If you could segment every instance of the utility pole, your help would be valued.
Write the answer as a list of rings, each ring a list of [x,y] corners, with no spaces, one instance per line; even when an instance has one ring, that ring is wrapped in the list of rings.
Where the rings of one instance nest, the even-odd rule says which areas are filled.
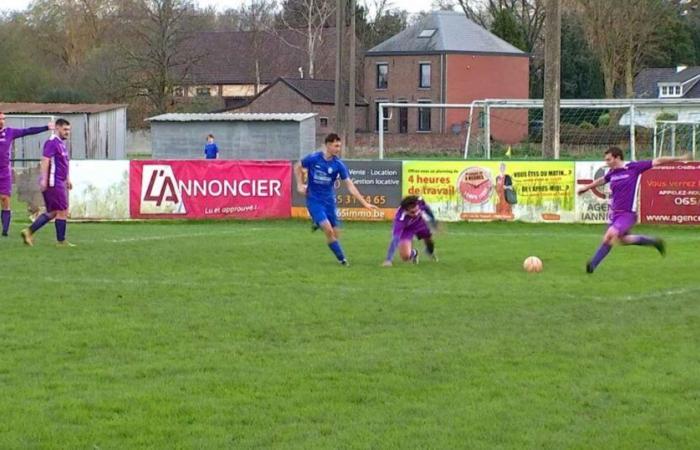
[[[350,66],[349,97],[348,116],[347,125],[348,135],[346,148],[351,152],[354,152],[355,140],[356,118],[355,106],[356,102],[356,26],[356,0],[350,0],[350,12],[351,16],[350,25],[350,48],[349,52]]]
[[[344,142],[346,141],[345,98],[343,87],[344,75],[343,65],[344,61],[345,31],[346,31],[345,22],[346,0],[336,0],[336,57],[335,80],[335,105],[336,131]]]
[[[561,50],[561,0],[546,0],[545,9],[545,67],[543,113],[543,129],[542,152],[544,158],[553,157],[559,160],[560,152],[560,72]]]

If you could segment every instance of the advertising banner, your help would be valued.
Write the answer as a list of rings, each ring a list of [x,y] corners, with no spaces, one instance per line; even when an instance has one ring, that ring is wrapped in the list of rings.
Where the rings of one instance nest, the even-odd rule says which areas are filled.
[[[113,220],[120,220],[129,219],[129,161],[91,160],[70,160],[70,176],[73,188],[70,192],[70,217],[74,219]]]
[[[130,213],[132,218],[186,218],[197,219],[220,218],[242,219],[285,218],[290,216],[291,194],[291,164],[287,161],[229,161],[225,160],[205,161],[182,160],[178,161],[130,161]]]
[[[589,190],[581,195],[577,195],[575,200],[576,212],[576,221],[583,223],[606,223],[608,219],[609,184]],[[575,166],[576,176],[576,188],[586,185],[599,178],[604,176],[607,171],[607,166],[602,162],[576,162]]]
[[[377,206],[379,210],[369,210],[363,207],[359,203],[346,189],[344,183],[339,180],[336,181],[336,198],[340,220],[361,221],[374,221],[391,220],[401,201],[401,177],[402,163],[398,161],[343,161],[348,169],[350,178],[368,202]],[[294,184],[293,187],[292,217],[309,218],[308,212],[305,205],[305,197],[298,193]]]
[[[669,224],[700,225],[700,163],[691,163],[660,166],[645,172],[641,179],[640,218],[642,223],[653,224]]]
[[[460,161],[405,161],[403,165],[403,195],[420,195],[431,205],[439,220],[451,221],[470,220],[518,220],[532,222],[571,222],[575,221],[574,198],[574,162]]]

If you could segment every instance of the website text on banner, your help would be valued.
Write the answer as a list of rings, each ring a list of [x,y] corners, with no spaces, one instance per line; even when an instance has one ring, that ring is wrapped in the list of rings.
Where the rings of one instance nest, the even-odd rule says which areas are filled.
[[[607,223],[608,219],[610,189],[608,183],[600,187],[592,189],[580,195],[577,195],[575,199],[576,213],[576,221],[584,223]],[[576,162],[575,166],[577,187],[588,184],[595,180],[604,176],[608,169],[604,162]]]
[[[164,161],[130,161],[130,212],[132,218],[190,218],[194,219],[215,218],[248,219],[271,218],[290,218],[291,196],[291,164],[287,161],[228,161],[224,160],[206,161]]]
[[[370,210],[363,208],[353,196],[348,192],[343,183],[336,181],[336,198],[339,217],[343,220],[374,221],[391,220],[401,201],[401,177],[402,163],[398,161],[345,161],[344,162],[348,169],[349,176],[368,202],[377,206],[378,210]],[[296,189],[292,189],[293,193],[292,204],[292,217],[309,218],[304,196],[298,193]]]
[[[70,192],[70,218],[75,219],[108,220],[122,220],[129,219],[129,170],[130,164],[128,160],[70,160],[70,174],[73,188]]]
[[[644,173],[641,179],[640,217],[642,223],[653,224],[671,224],[700,225],[700,163],[694,162],[683,164],[677,164],[657,167]]]
[[[532,222],[571,222],[575,221],[574,200],[574,162],[534,162],[418,161],[405,161],[403,165],[403,195],[421,195],[430,204],[439,220],[451,221],[470,220],[518,220]]]

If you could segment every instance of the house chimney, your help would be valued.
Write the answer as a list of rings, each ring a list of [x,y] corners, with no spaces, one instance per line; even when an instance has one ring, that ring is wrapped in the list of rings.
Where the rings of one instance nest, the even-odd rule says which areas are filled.
[[[302,79],[304,78],[304,74],[303,67],[299,66],[301,67],[298,67],[299,75],[300,73],[300,78]]]
[[[679,73],[686,69],[688,67],[685,65],[678,65],[676,69],[676,73]]]

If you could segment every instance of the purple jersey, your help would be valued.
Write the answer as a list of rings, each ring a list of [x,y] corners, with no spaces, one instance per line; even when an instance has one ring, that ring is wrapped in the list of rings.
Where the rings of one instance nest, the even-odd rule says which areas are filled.
[[[0,132],[0,171],[9,170],[10,166],[12,143],[14,139],[20,138],[29,135],[37,134],[48,130],[47,125],[42,127],[37,127],[21,129],[9,128],[3,128]]]
[[[64,141],[56,135],[53,135],[44,143],[43,156],[50,159],[48,177],[48,187],[53,187],[57,186],[62,187],[64,186],[69,174],[69,156]]]
[[[646,161],[630,162],[623,167],[609,170],[605,176],[606,183],[610,183],[611,194],[610,199],[610,209],[612,213],[621,212],[636,212],[637,206],[636,202],[640,176],[643,172],[652,168],[652,160],[644,160]]]
[[[417,234],[418,231],[429,230],[425,218],[426,214],[429,218],[432,214],[426,204],[423,200],[419,200],[418,204],[420,211],[419,215],[411,216],[400,206],[397,210],[393,222],[393,230],[392,234],[394,238],[399,238],[407,234]]]

